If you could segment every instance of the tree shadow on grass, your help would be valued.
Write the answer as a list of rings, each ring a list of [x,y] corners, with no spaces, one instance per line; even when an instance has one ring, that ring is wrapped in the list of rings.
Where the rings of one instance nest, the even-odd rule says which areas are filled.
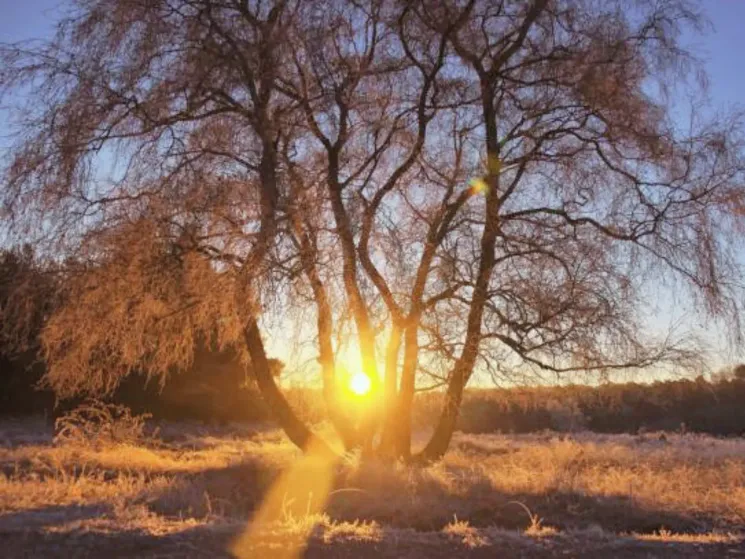
[[[491,528],[465,533],[424,532],[392,528],[381,528],[376,537],[361,541],[352,531],[345,536],[328,537],[330,532],[314,531],[300,556],[309,559],[353,559],[424,558],[442,559],[456,557],[475,559],[499,557],[535,557],[539,558],[592,556],[617,558],[646,557],[733,557],[745,555],[745,549],[740,542],[704,542],[640,541],[633,538],[598,532],[577,532],[562,534],[530,536],[516,532]],[[55,506],[0,516],[0,547],[3,557],[35,559],[50,558],[68,558],[115,559],[131,557],[161,559],[181,557],[200,558],[232,558],[228,548],[244,527],[241,523],[208,522],[161,534],[141,529],[101,530],[85,525],[85,519],[93,520],[98,512],[92,507],[63,507]],[[275,534],[271,538],[257,539],[246,558],[269,558],[284,557],[282,536]],[[62,530],[62,525],[72,519],[83,522],[79,528]],[[44,522],[29,522],[30,515],[45,518]]]
[[[163,558],[174,557],[230,557],[227,548],[233,531],[217,530],[208,525],[194,526],[181,531],[159,534],[145,529],[109,526],[103,527],[95,524],[98,514],[84,515],[77,506],[61,507],[54,506],[0,516],[0,556],[8,558],[40,559],[47,558],[91,558],[112,559],[142,557]]]
[[[17,511],[0,515],[0,532],[29,531],[41,530],[48,527],[55,527],[67,523],[78,522],[100,517],[110,512],[111,506],[98,505],[52,505],[44,507]]]
[[[373,520],[385,526],[422,531],[438,531],[457,517],[477,527],[497,527],[512,530],[526,530],[535,518],[540,518],[544,524],[563,531],[601,528],[606,532],[651,534],[662,531],[697,534],[720,530],[737,530],[735,526],[712,514],[700,513],[695,516],[652,507],[631,497],[594,495],[578,491],[562,491],[542,493],[497,491],[485,478],[469,480],[465,489],[453,489],[447,481],[420,471],[406,474],[387,473],[379,467],[350,476],[348,468],[336,468],[325,510],[332,519],[342,521]],[[262,503],[268,490],[281,474],[275,466],[256,460],[248,460],[223,468],[209,469],[196,473],[177,473],[172,482],[157,493],[144,494],[140,502],[157,514],[169,517],[193,516],[199,518],[210,516],[233,518],[250,517]],[[305,503],[309,495],[288,495],[286,499]],[[408,484],[415,484],[413,491]]]
[[[339,479],[336,486],[337,490],[350,482],[358,484],[361,491],[340,492],[332,497],[328,509],[332,517],[345,520],[360,518],[378,521],[382,524],[427,531],[439,530],[455,518],[468,521],[472,526],[483,527],[493,526],[513,530],[526,530],[533,522],[533,518],[542,520],[544,524],[563,530],[584,530],[598,528],[615,533],[635,533],[649,534],[665,530],[681,533],[700,533],[722,528],[731,530],[736,527],[726,524],[718,517],[704,514],[695,517],[649,506],[632,498],[589,494],[579,491],[559,491],[543,493],[498,491],[486,478],[475,477],[459,485],[457,472],[453,472],[454,482],[441,474],[429,475],[425,472],[410,474],[406,482],[416,484],[416,490],[410,495],[404,486],[379,485],[363,473],[352,480]]]
[[[449,472],[423,470],[401,471],[381,466],[335,467],[331,495],[325,509],[332,522],[377,521],[380,537],[359,541],[353,530],[347,537],[330,537],[324,532],[313,531],[303,557],[351,557],[355,559],[398,557],[542,557],[579,556],[632,557],[745,556],[745,549],[738,540],[643,541],[633,536],[618,536],[631,533],[650,534],[661,531],[694,534],[728,527],[710,515],[693,517],[650,508],[631,498],[587,495],[576,490],[541,494],[498,492],[486,478],[470,477],[458,483],[458,475],[474,475],[453,470]],[[87,557],[111,559],[122,557],[229,557],[229,544],[241,533],[281,473],[273,461],[252,457],[234,465],[195,472],[168,472],[168,483],[148,487],[130,503],[145,507],[159,521],[171,524],[168,531],[136,522],[119,522],[110,504],[49,506],[0,515],[0,557]],[[280,530],[272,539],[257,539],[254,558],[275,557],[283,536]],[[456,518],[467,522],[476,533],[471,539],[441,531]],[[547,532],[531,536],[522,534],[532,522],[527,511],[518,502],[558,533]],[[108,523],[96,523],[102,516],[108,518]]]
[[[248,460],[243,462],[222,468],[207,469],[196,473],[179,473],[173,476],[173,481],[156,493],[146,491],[141,497],[141,502],[156,514],[173,518],[187,516],[202,518],[210,516],[227,517],[248,517],[259,507],[266,492],[280,474],[277,469],[260,461]]]
[[[591,496],[579,492],[556,492],[547,494],[498,492],[485,480],[472,482],[467,491],[455,495],[443,480],[421,474],[414,499],[408,500],[404,486],[369,478],[365,489],[350,486],[350,480],[344,468],[337,468],[332,491],[325,509],[332,522],[376,521],[386,535],[382,542],[335,541],[330,543],[319,537],[311,538],[306,554],[307,557],[493,557],[499,551],[509,556],[558,556],[567,550],[572,553],[587,545],[602,551],[603,556],[634,556],[635,552],[651,556],[721,556],[744,547],[737,541],[682,541],[674,536],[671,541],[643,541],[634,535],[624,536],[618,534],[654,534],[670,532],[674,534],[705,534],[719,528],[735,528],[722,525],[719,519],[707,516],[691,517],[669,511],[653,509],[630,498],[616,496]],[[185,507],[198,514],[216,513],[219,517],[235,519],[250,518],[260,505],[278,473],[266,464],[251,460],[226,468],[209,470],[184,476],[147,504],[150,509],[162,515],[181,515]],[[489,543],[483,549],[445,539],[442,530],[455,519],[468,522],[475,530],[504,531],[512,536],[506,539],[487,537]],[[520,536],[534,522],[524,506],[545,525],[559,532],[543,534],[539,537]],[[287,495],[288,500],[304,501],[305,495]],[[398,545],[409,551],[402,555],[393,553]],[[518,555],[510,555],[510,546],[515,546]],[[267,553],[276,543],[267,542]]]

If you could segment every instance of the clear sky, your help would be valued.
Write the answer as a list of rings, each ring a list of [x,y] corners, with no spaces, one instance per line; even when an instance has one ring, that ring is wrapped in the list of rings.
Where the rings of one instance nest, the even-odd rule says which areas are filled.
[[[745,106],[745,0],[707,0],[702,3],[706,13],[715,28],[703,37],[690,38],[690,44],[698,47],[699,55],[705,60],[710,79],[710,93],[714,104],[737,105]]]
[[[16,0],[0,0],[0,41],[5,42],[48,36],[52,28],[55,14],[55,8],[63,4],[57,1],[47,0],[29,0],[25,2],[20,2]]]
[[[721,107],[730,109],[739,106],[745,109],[745,0],[704,0],[702,6],[712,25],[702,36],[688,34],[683,41],[705,62],[710,84],[709,94],[713,108]],[[28,39],[48,37],[53,30],[53,24],[67,3],[60,0],[0,0],[0,42],[10,42]],[[684,304],[673,302],[673,295],[669,293],[659,299],[657,308],[650,310],[650,320],[664,329],[667,324],[681,319],[694,325],[697,332],[708,339],[714,351],[711,365],[715,367],[739,358],[726,350],[723,334],[694,316],[688,315]],[[2,115],[0,115],[0,147],[3,134]]]

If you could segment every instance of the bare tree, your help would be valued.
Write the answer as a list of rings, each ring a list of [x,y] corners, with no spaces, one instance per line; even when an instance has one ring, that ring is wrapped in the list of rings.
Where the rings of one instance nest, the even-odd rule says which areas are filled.
[[[273,380],[262,338],[263,319],[289,311],[310,310],[316,322],[314,336],[329,415],[346,447],[419,462],[438,459],[448,448],[465,386],[479,367],[501,376],[530,368],[564,374],[684,362],[692,353],[672,339],[656,340],[640,326],[644,287],[659,276],[677,279],[709,313],[739,330],[741,274],[731,246],[745,203],[741,138],[734,115],[707,122],[697,113],[684,130],[662,88],[680,84],[691,92],[696,61],[676,41],[681,28],[701,20],[686,2],[645,3],[534,0],[529,2],[449,1],[292,2],[91,0],[77,3],[51,43],[4,46],[0,87],[30,92],[26,112],[17,112],[19,137],[5,168],[3,194],[13,232],[74,259],[64,304],[47,323],[43,336],[51,385],[62,393],[110,391],[135,368],[163,379],[190,364],[197,342],[207,336],[246,351],[259,387],[293,442],[304,448],[315,435],[295,416]],[[351,421],[339,389],[337,349],[353,338],[373,387],[374,407],[358,425]],[[443,411],[430,442],[416,455],[411,452],[411,411],[416,390],[445,386]]]

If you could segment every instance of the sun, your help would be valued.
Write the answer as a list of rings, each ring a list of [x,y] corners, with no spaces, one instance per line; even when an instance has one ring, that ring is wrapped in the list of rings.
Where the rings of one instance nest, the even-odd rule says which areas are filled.
[[[360,372],[353,374],[349,381],[349,386],[351,391],[356,394],[361,396],[366,394],[370,391],[371,387],[371,382],[369,377],[365,373]]]

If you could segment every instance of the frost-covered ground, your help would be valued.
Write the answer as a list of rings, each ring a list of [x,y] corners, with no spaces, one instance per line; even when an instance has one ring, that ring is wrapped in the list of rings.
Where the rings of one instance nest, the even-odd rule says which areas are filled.
[[[458,435],[445,461],[420,471],[363,462],[354,457],[329,465],[308,465],[278,431],[258,426],[207,427],[195,424],[163,424],[157,439],[125,444],[53,443],[51,431],[42,420],[0,421],[0,557],[232,557],[231,548],[248,557],[409,557],[679,557],[684,556],[745,557],[745,439],[724,440],[693,435],[649,434],[643,436],[559,435]],[[259,509],[270,520],[260,525],[249,522]],[[316,502],[328,494],[321,509]]]

